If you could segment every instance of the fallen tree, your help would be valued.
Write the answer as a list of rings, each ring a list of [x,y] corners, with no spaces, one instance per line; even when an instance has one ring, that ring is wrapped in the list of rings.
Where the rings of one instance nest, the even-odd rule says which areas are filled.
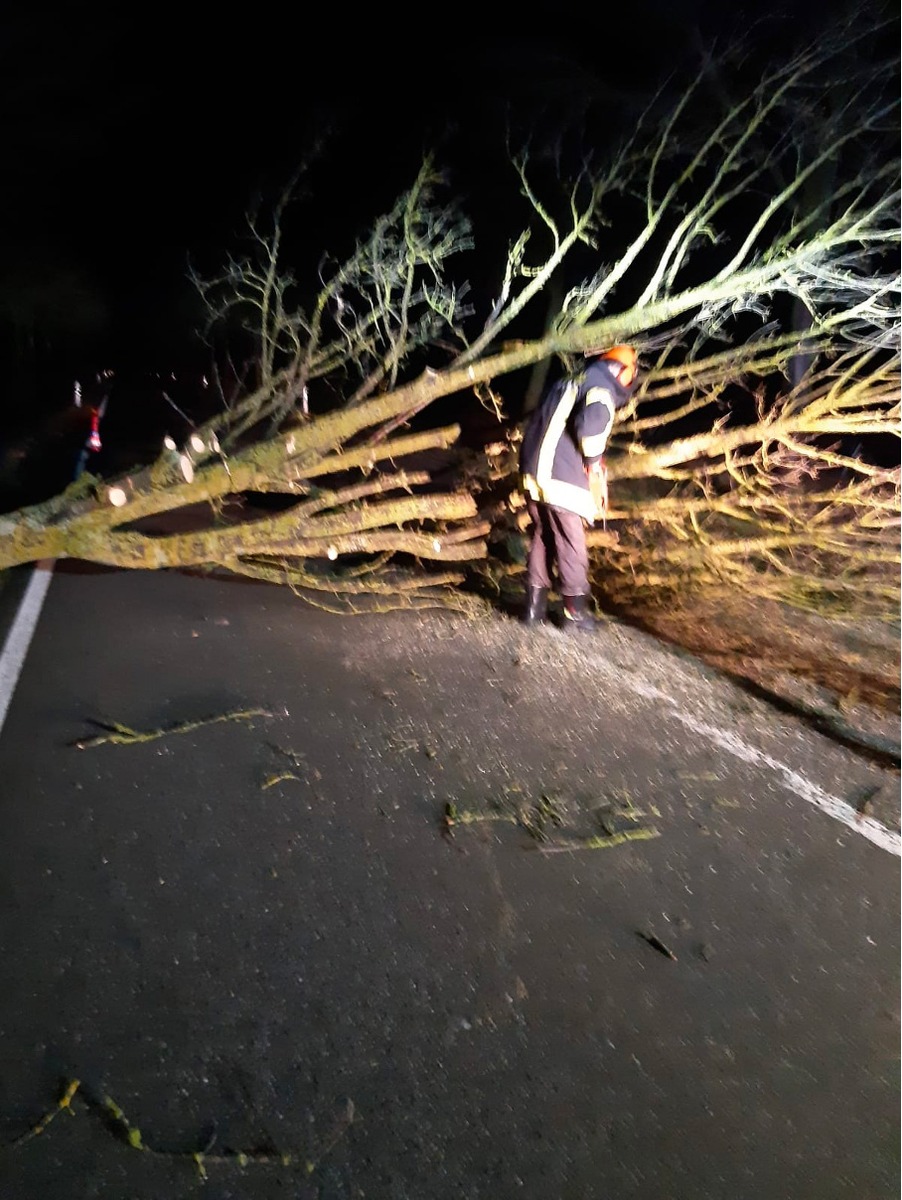
[[[742,95],[713,106],[705,70],[678,94],[655,98],[629,138],[599,165],[583,163],[564,194],[539,192],[550,165],[524,151],[512,164],[529,220],[510,246],[487,313],[451,271],[474,243],[471,222],[443,195],[444,177],[428,156],[412,186],[341,262],[321,261],[314,284],[296,278],[282,258],[291,187],[268,221],[249,218],[250,249],[213,278],[195,277],[214,326],[229,324],[254,340],[253,377],[242,392],[180,443],[167,438],[154,459],[112,480],[83,475],[60,496],[0,518],[0,568],[39,559],[73,557],[132,569],[215,568],[290,585],[309,599],[341,610],[439,603],[468,607],[464,576],[493,585],[518,570],[517,557],[496,554],[523,525],[516,488],[517,423],[498,381],[551,360],[570,370],[587,348],[630,340],[641,350],[644,383],[618,425],[608,464],[614,500],[606,529],[593,534],[596,577],[618,577],[624,586],[665,590],[724,582],[788,599],[893,606],[898,572],[898,471],[867,450],[899,436],[899,297],[895,63],[875,69],[853,24],[756,75]],[[499,418],[494,448],[462,460],[456,477],[436,483],[433,462],[459,439],[460,423],[417,428],[415,417],[449,395],[458,397],[461,419],[479,403]],[[502,341],[527,327],[536,302],[554,282],[565,298],[540,335]],[[201,523],[184,531],[164,526],[161,515],[200,508]],[[283,498],[276,513],[252,504],[264,494]],[[831,108],[817,104],[829,67]]]

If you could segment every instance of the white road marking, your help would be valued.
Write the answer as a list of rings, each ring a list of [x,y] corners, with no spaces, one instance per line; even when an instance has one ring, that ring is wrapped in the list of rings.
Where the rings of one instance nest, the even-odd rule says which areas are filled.
[[[668,704],[674,716],[689,729],[706,737],[739,759],[756,765],[769,767],[782,775],[786,784],[801,798],[866,838],[879,847],[897,856],[902,856],[902,836],[880,822],[859,813],[845,801],[825,791],[794,769],[752,746],[733,733],[699,720],[679,710],[670,696],[651,685],[644,685],[635,679],[625,679],[626,684],[636,693]]]
[[[36,564],[0,656],[0,732],[4,724],[9,705],[23,665],[52,576],[54,565],[52,559]]]

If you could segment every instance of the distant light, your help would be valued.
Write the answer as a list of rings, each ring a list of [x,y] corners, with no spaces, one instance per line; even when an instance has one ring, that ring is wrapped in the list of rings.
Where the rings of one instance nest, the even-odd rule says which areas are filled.
[[[193,450],[200,453],[206,450],[206,445],[202,438],[198,434],[193,434],[190,439],[190,444]]]
[[[189,457],[184,454],[180,456],[179,463],[180,468],[185,480],[189,483],[193,481],[194,475],[194,470],[193,465]]]
[[[117,486],[111,488],[108,493],[108,499],[111,505],[115,507],[121,507],[125,505],[127,500],[127,495],[124,489]]]
[[[75,407],[80,408],[82,404],[82,395],[80,382],[77,379],[74,383],[74,403]]]
[[[337,559],[338,555],[338,550],[334,546],[330,546],[327,550],[327,555],[328,559],[333,560]]]
[[[164,447],[168,450],[172,451],[176,449],[176,443],[174,439],[170,436],[166,435],[163,441]]]
[[[441,543],[438,539],[434,539],[432,543],[433,549],[437,552],[441,550]]]

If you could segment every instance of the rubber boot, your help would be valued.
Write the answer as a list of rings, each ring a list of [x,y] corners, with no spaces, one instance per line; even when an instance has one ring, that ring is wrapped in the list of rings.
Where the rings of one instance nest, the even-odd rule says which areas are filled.
[[[595,632],[597,628],[597,622],[588,609],[589,595],[576,595],[572,596],[562,595],[563,607],[562,611],[563,619],[564,630],[576,632]]]
[[[527,625],[539,624],[545,620],[547,613],[547,599],[549,589],[535,586],[527,585],[526,590],[526,605],[523,616],[523,623]]]

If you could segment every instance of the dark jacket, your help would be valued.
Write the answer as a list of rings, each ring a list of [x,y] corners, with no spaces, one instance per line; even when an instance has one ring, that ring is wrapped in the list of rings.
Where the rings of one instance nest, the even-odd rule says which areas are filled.
[[[560,380],[551,385],[527,424],[521,446],[519,466],[522,490],[534,500],[575,513],[591,522],[597,515],[585,468],[601,460],[613,424],[615,411],[628,403],[630,392],[615,378],[616,364],[600,359],[591,361],[580,375]]]

